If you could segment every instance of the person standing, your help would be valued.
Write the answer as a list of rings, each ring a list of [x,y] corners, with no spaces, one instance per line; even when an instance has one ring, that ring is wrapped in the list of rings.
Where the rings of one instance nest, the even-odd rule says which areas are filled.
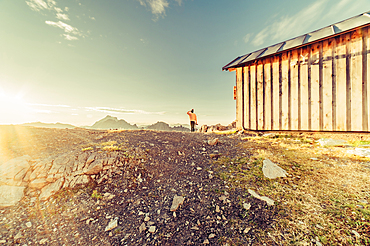
[[[194,132],[195,130],[195,125],[199,125],[197,123],[197,117],[195,113],[194,114],[194,109],[191,110],[186,113],[189,115],[189,116],[191,128],[191,132]]]

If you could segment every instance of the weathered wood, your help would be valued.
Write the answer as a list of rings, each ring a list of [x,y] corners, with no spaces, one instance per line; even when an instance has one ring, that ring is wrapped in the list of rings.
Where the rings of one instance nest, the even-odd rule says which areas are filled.
[[[336,71],[336,99],[335,97],[336,105],[336,129],[334,130],[341,131],[346,131],[346,113],[347,109],[346,98],[346,57],[345,59],[346,53],[346,43],[345,36],[343,35],[336,39],[335,57]]]
[[[329,131],[333,130],[332,122],[333,124],[332,117],[332,107],[333,109],[332,102],[333,101],[332,94],[332,89],[333,85],[332,80],[332,52],[333,40],[327,40],[323,41],[322,76],[322,110],[323,116],[322,124],[323,122],[322,130]]]
[[[242,69],[244,68],[237,68],[236,73],[236,90],[237,94],[236,103],[236,127],[239,129],[243,128],[242,127],[242,118],[243,114],[242,109]]]
[[[366,39],[366,48],[364,52],[368,55],[366,55],[367,60],[366,61],[367,73],[366,77],[367,85],[366,92],[367,90],[367,99],[366,106],[367,104],[367,109],[370,110],[370,71],[368,68],[370,67],[370,54],[368,50],[370,49],[370,28],[367,28]],[[367,118],[368,123],[367,125],[369,131],[370,129],[370,113],[368,110],[367,112]]]
[[[350,61],[351,65],[350,74],[351,80],[350,78],[351,88],[351,131],[362,131],[362,51],[362,38],[360,30],[356,30],[358,31],[353,32],[351,36],[351,40],[350,51],[351,57]]]
[[[281,112],[281,130],[285,129],[289,129],[288,124],[289,119],[288,116],[289,105],[288,100],[289,102],[288,85],[288,76],[289,62],[289,58],[287,53],[283,53],[282,57],[281,66],[281,77],[282,75],[281,82],[281,107],[282,105]]]
[[[368,33],[368,28],[363,28],[365,29],[362,29],[362,58],[362,111],[362,130],[364,131],[368,131],[369,127],[368,126],[368,110],[369,110],[367,102],[368,100],[368,93],[367,89],[368,85],[367,76],[367,51],[368,43],[367,45]]]
[[[265,97],[264,104],[265,102],[264,113],[264,127],[265,130],[269,130],[273,129],[271,127],[271,66],[270,59],[268,59],[265,64],[264,67],[264,80],[265,86],[264,84]]]
[[[301,98],[300,105],[301,111],[300,118],[301,126],[300,130],[310,130],[309,127],[309,114],[308,116],[309,110],[309,104],[308,106],[309,100],[308,79],[308,67],[309,53],[309,49],[307,48],[302,48],[300,52],[301,53],[299,58],[300,64],[300,100]]]
[[[249,87],[250,89],[249,71],[249,66],[248,66],[243,69],[244,82],[244,128],[246,129],[250,129],[250,117],[249,113],[250,109],[250,103],[249,105],[250,100]]]
[[[346,110],[346,131],[351,131],[351,95],[352,97],[351,88],[351,76],[350,78],[351,72],[351,58],[350,51],[351,47],[350,34],[346,34],[345,36],[346,44]]]
[[[256,109],[257,111],[256,94],[256,65],[251,65],[250,68],[250,111],[250,129],[253,130],[257,130],[257,126],[256,122],[257,114]]]
[[[311,108],[311,129],[309,130],[320,130],[319,121],[319,114],[320,110],[319,101],[320,100],[319,95],[319,81],[320,77],[319,72],[319,52],[321,44],[320,43],[316,43],[316,44],[311,45],[311,57],[310,61],[311,73],[311,102],[310,100]]]
[[[299,73],[298,66],[298,52],[297,50],[293,50],[291,54],[290,64],[290,68],[291,72],[290,73],[291,77],[290,82],[290,89],[291,87],[290,94],[290,119],[291,125],[290,129],[293,130],[298,130],[298,121],[299,117],[298,113],[298,108],[299,100],[298,102],[299,97],[298,84],[298,71]]]
[[[260,61],[257,66],[257,104],[258,118],[258,122],[257,126],[258,130],[264,130],[264,102],[263,104],[264,98],[263,71],[263,65]]]
[[[279,99],[280,95],[279,90],[279,79],[280,81],[279,74],[279,57],[275,56],[273,59],[273,66],[272,64],[273,74],[272,82],[273,88],[273,95],[272,93],[273,99],[273,104],[272,102],[273,111],[272,118],[273,118],[272,122],[272,126],[274,130],[278,130],[279,128],[280,114]]]

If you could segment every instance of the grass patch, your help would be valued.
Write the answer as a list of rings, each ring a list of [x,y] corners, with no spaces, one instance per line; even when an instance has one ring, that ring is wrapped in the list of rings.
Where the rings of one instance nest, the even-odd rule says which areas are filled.
[[[369,245],[370,239],[370,184],[369,180],[370,170],[363,167],[364,158],[354,156],[347,153],[345,148],[323,148],[316,141],[324,136],[317,137],[313,134],[273,134],[266,136],[244,137],[244,152],[248,151],[251,156],[241,158],[229,159],[222,157],[215,161],[216,174],[232,188],[254,189],[258,194],[266,196],[274,200],[279,214],[276,219],[275,228],[256,233],[258,242],[262,244],[273,239],[285,245],[309,245],[314,241],[318,241],[325,245]],[[269,159],[287,171],[289,177],[270,180],[263,176],[262,168],[264,159]],[[366,140],[357,140],[350,143],[358,146],[370,143]]]

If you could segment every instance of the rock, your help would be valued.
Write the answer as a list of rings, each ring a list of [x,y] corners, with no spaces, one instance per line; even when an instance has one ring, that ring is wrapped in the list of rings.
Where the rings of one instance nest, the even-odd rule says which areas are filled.
[[[249,232],[251,228],[252,227],[246,227],[243,232],[245,234]]]
[[[24,191],[25,187],[17,186],[1,185],[0,188],[0,207],[14,206],[12,205],[14,205],[23,198],[24,194]]]
[[[203,244],[209,244],[210,243],[208,239],[205,239],[203,242]]]
[[[172,212],[176,211],[177,210],[179,206],[183,204],[185,198],[184,197],[175,195],[173,199],[172,204],[170,210]]]
[[[144,219],[145,222],[148,222],[150,219],[150,217],[146,216]]]
[[[27,155],[21,157],[15,158],[6,162],[1,165],[0,166],[0,185],[20,186],[22,182],[23,177],[25,176],[27,172],[30,167],[29,161],[31,160],[31,157]]]
[[[356,148],[353,150],[348,150],[347,153],[359,156],[366,157],[370,157],[370,151],[369,149],[361,148]]]
[[[198,131],[202,133],[203,133],[207,132],[208,126],[206,125],[202,125],[200,129]]]
[[[360,238],[361,237],[359,233],[357,231],[353,230],[350,231],[358,238]]]
[[[18,232],[14,237],[14,241],[15,240],[19,239],[23,237],[21,233],[22,232]]]
[[[42,201],[47,200],[47,199],[58,191],[59,191],[63,184],[64,180],[64,178],[61,178],[59,179],[53,183],[50,184],[41,189],[41,193],[39,197],[40,200]]]
[[[218,145],[216,144],[220,141],[218,140],[220,139],[216,138],[212,140],[208,140],[208,145],[215,146],[213,145]]]
[[[156,226],[150,226],[148,231],[151,233],[154,233],[156,230]]]
[[[251,208],[251,204],[249,203],[243,203],[243,207],[245,210],[249,210]]]
[[[345,140],[335,139],[323,138],[319,140],[318,139],[319,144],[323,147],[341,147],[349,145],[347,144],[349,143]]]
[[[86,166],[90,165],[95,159],[95,158],[97,154],[96,153],[92,153],[88,158],[86,161]]]
[[[103,170],[103,160],[97,160],[93,162],[92,162],[84,172],[85,174],[92,175],[97,174],[101,171]]]
[[[40,189],[47,185],[48,183],[45,178],[40,178],[42,179],[36,179],[30,182],[28,186],[29,188]]]
[[[267,159],[263,161],[263,165],[262,169],[264,176],[270,179],[274,179],[280,177],[286,177],[287,173],[286,171],[268,159]]]
[[[254,191],[250,189],[248,189],[248,191],[252,196],[256,198],[264,201],[269,205],[274,205],[274,201],[271,199],[265,196],[261,196],[259,195]]]
[[[104,199],[106,200],[110,200],[114,198],[115,196],[116,195],[106,192],[104,195]]]
[[[140,233],[146,230],[146,227],[144,222],[140,225],[139,230]]]
[[[217,204],[216,206],[216,210],[215,208],[216,213],[219,213],[220,212],[220,208]]]
[[[109,231],[117,227],[118,225],[118,218],[114,218],[116,219],[111,219],[111,220],[107,226],[106,225],[105,231]]]
[[[41,239],[39,242],[39,244],[46,244],[48,241],[48,239]]]
[[[211,239],[215,237],[216,235],[213,233],[211,233],[208,238]]]
[[[32,227],[32,223],[31,222],[27,222],[26,225],[28,228]]]

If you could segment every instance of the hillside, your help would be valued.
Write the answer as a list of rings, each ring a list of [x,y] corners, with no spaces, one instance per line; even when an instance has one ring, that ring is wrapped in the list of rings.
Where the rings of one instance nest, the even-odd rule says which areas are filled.
[[[118,118],[107,115],[106,117],[94,123],[90,128],[95,129],[137,129],[139,128],[135,125],[132,125],[122,119],[118,120]]]
[[[14,205],[0,208],[0,243],[7,245],[23,244],[68,245],[304,245],[345,245],[350,244],[365,245],[369,244],[370,214],[370,172],[369,159],[352,154],[370,144],[370,136],[366,134],[274,133],[264,135],[251,132],[228,135],[221,132],[214,134],[136,130],[115,131],[76,129],[55,129],[13,126],[0,126],[0,162],[2,173],[7,163],[17,163],[14,158],[22,157],[21,162],[31,169],[23,174],[23,182],[14,185],[24,186],[24,197]],[[274,179],[265,177],[263,164],[268,159],[277,164],[287,172],[287,176]],[[342,139],[339,144],[330,147],[321,144],[323,138]],[[18,181],[21,174],[17,174],[13,180],[0,179],[0,189],[6,183]],[[55,195],[45,193],[45,187],[59,188]],[[41,188],[42,181],[47,185]]]

